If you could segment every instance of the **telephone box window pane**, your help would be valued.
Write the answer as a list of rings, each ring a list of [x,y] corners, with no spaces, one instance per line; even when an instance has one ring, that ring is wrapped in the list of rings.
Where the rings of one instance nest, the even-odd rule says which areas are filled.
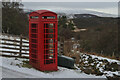
[[[49,59],[53,59],[53,54],[52,53],[49,55]]]
[[[52,49],[50,49],[49,52],[52,53],[55,51]]]
[[[37,38],[37,35],[35,34],[31,34],[32,39],[33,38]]]
[[[36,29],[32,29],[31,32],[33,33],[37,33],[37,30]]]
[[[35,53],[36,55],[37,51],[36,49],[35,49],[31,49],[31,53]]]
[[[53,44],[49,44],[49,48],[54,48],[54,45]]]
[[[32,58],[36,58],[38,57],[34,54],[31,54]]]
[[[54,34],[46,34],[46,38],[54,38]]]
[[[47,38],[46,43],[54,43],[56,41],[53,39],[48,39]]]
[[[53,63],[53,59],[49,60],[46,60],[46,64],[50,64]]]
[[[37,40],[36,39],[32,39],[31,42],[33,43],[37,43]]]
[[[37,45],[35,44],[30,45],[33,47],[31,48],[37,48]]]
[[[54,53],[54,49],[49,49],[51,50],[45,50],[46,54],[53,53]]]
[[[46,50],[46,53],[54,53],[54,50],[52,49],[48,50]]]
[[[54,33],[54,29],[46,29],[46,33]]]
[[[54,24],[53,23],[49,23],[49,25],[47,22],[45,25],[44,23],[44,28],[54,28]]]
[[[48,56],[47,54],[45,59],[49,60],[47,59],[53,59],[53,54],[49,54]]]
[[[54,48],[54,45],[53,44],[44,45],[47,46],[45,48],[47,49]]]
[[[46,55],[46,59],[49,59],[49,55]]]
[[[55,38],[53,36],[55,35],[53,34],[49,34],[48,38],[49,37],[50,38]]]
[[[32,23],[31,26],[33,28],[37,28],[37,24]]]

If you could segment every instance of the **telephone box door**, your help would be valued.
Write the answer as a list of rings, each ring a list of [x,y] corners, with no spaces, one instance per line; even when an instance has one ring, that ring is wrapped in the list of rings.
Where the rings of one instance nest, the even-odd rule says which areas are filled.
[[[56,62],[57,64],[57,26],[56,22],[45,22],[43,23],[44,27],[44,64],[47,65],[56,65],[57,66]]]

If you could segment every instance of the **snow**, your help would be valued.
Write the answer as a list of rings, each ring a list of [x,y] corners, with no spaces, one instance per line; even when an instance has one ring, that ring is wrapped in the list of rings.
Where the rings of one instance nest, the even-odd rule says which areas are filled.
[[[108,74],[105,76],[113,76],[113,74],[114,74],[118,75],[118,71],[114,72],[108,71],[103,72]]]
[[[23,45],[29,46],[29,43],[24,43]]]
[[[6,47],[15,48],[19,48],[19,46],[14,46],[8,45],[10,46],[6,45],[2,45],[4,44],[0,45],[0,47]]]
[[[92,55],[91,54],[92,58],[97,58],[101,60],[105,60],[104,59],[109,61],[107,62],[115,62],[120,63],[120,61],[112,59],[105,58],[100,56]]]
[[[29,51],[23,51],[21,52],[28,53],[29,55]]]
[[[4,51],[8,51],[19,52],[19,50],[15,50],[9,49],[0,48],[1,52],[3,50]]]
[[[17,45],[21,44],[17,42],[5,41],[2,40],[1,43],[6,43],[15,44],[19,44]]]
[[[20,41],[20,37],[16,37],[5,35],[0,35],[0,38],[9,39],[13,40],[17,40]],[[29,40],[23,39],[22,38],[23,41],[28,42],[29,42]]]
[[[22,54],[22,56],[29,57],[29,55],[27,54]]]
[[[68,59],[72,59],[72,60],[74,59],[66,56],[61,55],[60,57],[63,57]]]
[[[47,73],[39,71],[33,68],[28,69],[30,68],[25,68],[20,66],[16,66],[16,64],[22,64],[22,60],[28,60],[26,59],[20,59],[20,58],[17,60],[14,59],[16,58],[11,58],[1,57],[4,63],[3,64],[2,66],[0,63],[0,67],[1,66],[5,68],[19,72],[26,74],[33,75],[30,77],[29,75],[29,78],[33,77],[40,78],[107,78],[104,76],[100,76],[90,75],[83,73],[79,70],[69,69],[61,67],[58,67],[59,70],[57,71]]]

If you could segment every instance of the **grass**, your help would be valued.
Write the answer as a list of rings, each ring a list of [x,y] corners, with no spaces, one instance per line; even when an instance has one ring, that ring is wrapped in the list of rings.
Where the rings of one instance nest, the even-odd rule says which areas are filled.
[[[30,65],[28,60],[23,60],[22,63],[23,61],[22,67],[32,68],[32,66]]]
[[[56,71],[43,71],[42,72],[47,73],[54,72],[58,72]]]
[[[30,68],[34,68],[29,64],[29,62],[30,61],[26,60],[21,61],[23,62],[22,67]],[[58,72],[56,71],[43,71],[42,72],[47,73],[54,72]],[[19,66],[18,64],[17,66]],[[36,70],[37,70],[37,69],[36,68]]]

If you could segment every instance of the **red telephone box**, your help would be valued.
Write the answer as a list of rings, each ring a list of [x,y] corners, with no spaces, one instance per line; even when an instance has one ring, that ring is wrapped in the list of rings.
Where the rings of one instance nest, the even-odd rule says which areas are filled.
[[[41,70],[42,71],[50,71],[57,70],[57,42],[58,44],[57,39],[57,31],[58,33],[57,27],[58,23],[57,18],[57,14],[53,12],[46,10],[37,10],[39,11],[35,11],[29,14],[29,54],[30,64],[37,69]]]

